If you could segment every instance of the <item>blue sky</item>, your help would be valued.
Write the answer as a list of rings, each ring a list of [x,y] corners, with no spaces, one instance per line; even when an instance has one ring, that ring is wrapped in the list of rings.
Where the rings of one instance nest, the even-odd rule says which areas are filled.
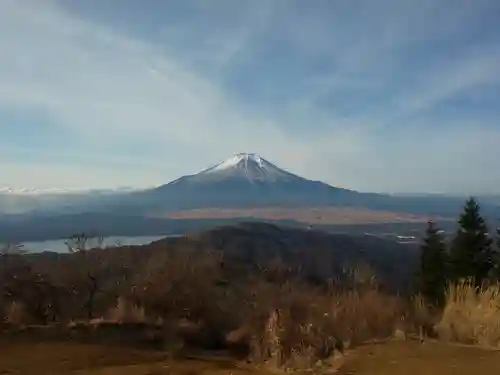
[[[500,193],[500,2],[496,0],[343,0],[192,0],[151,1],[117,0],[1,0],[0,11],[0,184],[13,187],[78,187],[149,186],[164,183],[184,174],[194,173],[238,152],[255,152],[279,166],[312,179],[362,191],[395,192]]]

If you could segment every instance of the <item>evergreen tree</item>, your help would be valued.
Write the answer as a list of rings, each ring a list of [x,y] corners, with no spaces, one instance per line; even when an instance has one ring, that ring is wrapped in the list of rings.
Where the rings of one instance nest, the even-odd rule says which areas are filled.
[[[451,247],[451,259],[453,271],[453,275],[455,279],[473,278],[478,286],[488,278],[494,267],[494,255],[493,242],[488,233],[488,229],[485,221],[480,212],[480,206],[474,198],[470,198],[466,202],[462,213],[459,218],[458,223],[459,227]]]
[[[443,302],[447,280],[448,268],[448,255],[444,239],[439,230],[431,220],[427,228],[421,248],[420,266],[419,273],[419,288],[422,295],[426,298],[428,302],[436,306],[440,306]]]
[[[500,226],[496,231],[496,248],[494,252],[494,267],[491,273],[493,278],[498,281],[500,280]]]
[[[497,251],[500,251],[500,227],[498,227],[496,232],[497,234],[496,239],[497,247]]]

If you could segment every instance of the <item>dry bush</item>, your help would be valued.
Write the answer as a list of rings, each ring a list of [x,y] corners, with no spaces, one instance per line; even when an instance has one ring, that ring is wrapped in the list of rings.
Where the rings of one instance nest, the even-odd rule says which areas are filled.
[[[418,338],[422,341],[427,337],[436,338],[437,334],[435,330],[435,326],[440,319],[441,311],[428,303],[425,297],[420,294],[417,294],[411,297],[408,312],[408,314],[402,317],[401,323],[397,328],[396,336],[402,337],[406,338],[409,333],[413,336],[418,334]]]
[[[174,325],[171,329],[184,337],[187,345],[207,349],[217,349],[224,344],[224,338],[226,333],[235,326],[236,316],[240,316],[241,299],[235,296],[237,287],[232,285],[220,285],[224,278],[222,272],[223,259],[220,252],[206,249],[188,248],[161,254],[161,261],[157,259],[146,266],[148,270],[146,278],[137,281],[137,285],[131,294],[131,298],[139,304],[146,307],[147,311],[156,317],[161,317],[164,321]],[[191,328],[186,330],[185,327],[175,327],[175,321],[190,322]]]
[[[254,310],[261,319],[253,319],[253,325],[239,328],[226,337],[232,343],[247,339],[251,361],[265,363],[274,368],[292,368],[297,369],[310,368],[320,361],[328,361],[334,354],[335,350],[342,351],[347,344],[351,345],[373,339],[391,337],[405,313],[404,303],[398,298],[389,296],[374,290],[360,292],[352,291],[344,291],[326,294],[320,290],[297,284],[287,284],[278,289],[273,298],[266,297],[259,301],[263,306]],[[263,309],[267,309],[267,314],[262,314]]]
[[[110,321],[118,323],[142,323],[146,322],[146,314],[144,308],[133,303],[122,297],[119,297],[115,307],[111,308],[109,312],[107,317]]]
[[[396,297],[384,294],[376,290],[370,290],[363,292],[351,291],[338,294],[332,296],[332,305],[330,314],[331,320],[336,329],[338,337],[353,344],[364,342],[368,340],[386,338],[391,337],[395,330],[400,324],[402,317],[406,315],[406,307],[402,300]]]
[[[189,248],[184,251],[172,251],[166,254],[160,261],[156,260],[153,265],[148,265],[147,268],[151,268],[144,279],[138,280],[132,294],[133,299],[141,302],[150,310],[155,312],[158,316],[176,318],[187,318],[193,320],[198,320],[206,315],[207,308],[211,307],[216,296],[214,286],[216,282],[220,277],[220,254],[208,250],[196,251]]]
[[[438,333],[441,338],[464,343],[484,345],[485,346],[500,347],[500,284],[490,286],[481,288],[475,287],[474,283],[470,281],[465,281],[449,286],[446,295],[446,301],[444,310],[440,321],[436,327]]]

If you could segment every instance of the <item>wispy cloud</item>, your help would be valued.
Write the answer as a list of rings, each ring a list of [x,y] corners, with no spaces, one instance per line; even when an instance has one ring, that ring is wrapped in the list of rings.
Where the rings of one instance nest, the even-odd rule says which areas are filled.
[[[500,173],[492,162],[500,159],[499,147],[482,147],[500,138],[499,113],[490,108],[489,118],[465,116],[471,104],[448,113],[450,100],[486,86],[500,90],[500,50],[498,37],[492,37],[495,15],[500,9],[493,1],[462,2],[448,1],[392,1],[320,2],[307,8],[302,1],[212,2],[188,2],[188,9],[178,10],[183,2],[155,3],[156,9],[123,3],[127,22],[117,23],[112,15],[96,18],[99,2],[88,0],[86,11],[69,5],[77,2],[3,0],[0,4],[0,33],[10,38],[0,38],[0,131],[0,172],[6,184],[40,186],[93,186],[161,184],[183,174],[195,172],[235,152],[253,151],[290,170],[340,186],[376,191],[495,191],[500,185]],[[169,23],[151,15],[167,11]],[[464,177],[464,168],[474,169],[474,179]],[[137,24],[148,24],[147,30],[132,27]]]

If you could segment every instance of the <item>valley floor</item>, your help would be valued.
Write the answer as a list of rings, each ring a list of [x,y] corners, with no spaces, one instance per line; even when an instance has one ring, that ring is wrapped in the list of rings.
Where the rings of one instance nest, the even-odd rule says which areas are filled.
[[[253,374],[265,375],[265,371],[253,369],[248,365],[225,358],[214,357],[179,360],[169,360],[164,353],[120,348],[96,345],[87,345],[64,343],[14,343],[0,342],[0,374],[33,375],[73,375],[78,374],[101,375],[160,375],[167,374],[192,375],[196,374],[213,375],[231,374],[236,375]],[[421,343],[408,341],[368,345],[356,349],[344,356],[344,364],[337,374],[342,375],[420,375],[425,374],[456,375],[477,373],[482,375],[497,374],[500,367],[500,352],[438,343]]]
[[[223,219],[246,218],[258,218],[266,220],[292,220],[313,225],[319,225],[336,224],[340,225],[353,224],[399,223],[426,223],[430,218],[424,215],[416,215],[405,213],[382,211],[377,211],[364,208],[342,207],[290,208],[280,207],[268,207],[264,208],[230,209],[219,208],[197,209],[166,213],[162,215],[153,215],[153,217],[157,217],[173,219]]]

